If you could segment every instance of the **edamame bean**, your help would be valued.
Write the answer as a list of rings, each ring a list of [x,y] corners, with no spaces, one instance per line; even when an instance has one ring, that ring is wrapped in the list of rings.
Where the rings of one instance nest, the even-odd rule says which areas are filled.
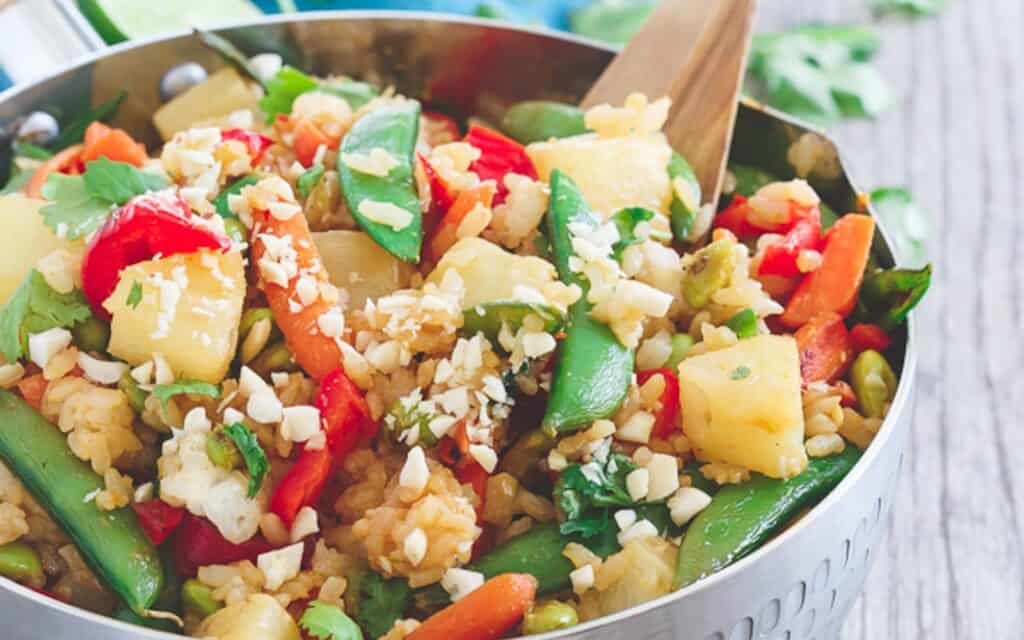
[[[108,324],[94,315],[91,315],[88,319],[75,325],[71,330],[75,344],[80,350],[90,352],[101,352],[106,350],[110,336],[110,328]]]
[[[138,413],[142,413],[145,408],[145,404],[148,394],[140,388],[138,383],[131,377],[130,373],[125,373],[118,382],[118,388],[126,395],[130,405]]]
[[[43,571],[40,558],[37,552],[27,544],[16,541],[0,546],[0,575],[19,582],[24,582],[42,576]]]
[[[728,282],[735,266],[735,260],[732,243],[723,239],[714,242],[699,250],[687,267],[683,277],[682,290],[683,297],[691,308],[698,309],[702,308],[709,303],[713,294]]]
[[[209,435],[206,442],[206,451],[209,458],[214,465],[227,470],[232,470],[241,467],[243,461],[239,451],[233,441],[222,431],[217,431]]]
[[[859,354],[851,368],[850,379],[863,413],[866,417],[879,418],[884,417],[887,405],[894,397],[897,384],[897,379],[894,372],[882,354],[874,350],[867,350]]]
[[[685,333],[681,333],[672,336],[671,341],[672,349],[665,366],[673,370],[677,369],[679,364],[686,356],[688,352],[694,345],[694,339],[689,335]]]
[[[201,618],[205,618],[211,615],[223,606],[214,599],[212,591],[210,587],[195,579],[190,579],[185,581],[182,587],[182,604],[186,611],[193,613]]]
[[[548,601],[537,605],[526,614],[523,623],[523,633],[527,635],[538,634],[575,626],[578,622],[578,614],[572,605],[559,601]]]

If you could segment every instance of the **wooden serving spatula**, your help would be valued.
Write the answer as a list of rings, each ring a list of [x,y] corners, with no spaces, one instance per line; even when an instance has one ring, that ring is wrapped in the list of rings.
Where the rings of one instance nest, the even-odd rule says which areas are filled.
[[[728,155],[750,45],[756,0],[661,0],[646,23],[606,69],[581,102],[582,107],[587,108],[604,103],[620,106],[629,94],[639,92],[654,100],[666,95],[673,101],[664,130],[670,144],[690,162],[700,182],[704,202],[717,202]]]

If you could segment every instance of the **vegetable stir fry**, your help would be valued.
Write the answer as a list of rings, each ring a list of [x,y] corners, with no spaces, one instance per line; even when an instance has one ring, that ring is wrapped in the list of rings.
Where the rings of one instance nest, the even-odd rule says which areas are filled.
[[[692,169],[660,133],[670,104],[638,95],[586,111],[550,101],[512,104],[500,124],[463,123],[393,91],[340,77],[316,78],[286,65],[260,81],[228,67],[171,100],[152,116],[165,144],[148,150],[126,131],[99,122],[118,107],[106,104],[67,130],[57,149],[16,144],[13,177],[0,199],[6,229],[0,273],[0,513],[0,574],[67,602],[144,626],[221,639],[492,639],[568,628],[685,587],[750,553],[839,483],[877,433],[896,393],[903,321],[928,288],[931,270],[879,269],[872,259],[875,222],[863,213],[832,214],[807,181],[777,179],[751,167],[732,167],[724,206],[705,205]]]

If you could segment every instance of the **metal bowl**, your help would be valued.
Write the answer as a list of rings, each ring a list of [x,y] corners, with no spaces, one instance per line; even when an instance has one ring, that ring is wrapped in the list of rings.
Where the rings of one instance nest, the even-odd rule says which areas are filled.
[[[912,417],[915,351],[912,321],[904,334],[900,384],[888,417],[871,447],[844,481],[810,512],[758,550],[724,570],[675,593],[544,638],[734,640],[836,638],[849,609],[859,593],[883,533],[889,528],[893,494]],[[345,12],[282,17],[218,30],[250,54],[273,50],[292,63],[318,74],[343,73],[387,84],[452,114],[497,118],[508,104],[524,99],[549,98],[577,101],[615,53],[608,47],[568,35],[477,20],[425,14],[384,12]],[[0,93],[0,126],[38,108],[68,115],[109,98],[123,87],[130,90],[115,123],[153,145],[159,142],[148,118],[159,104],[158,91],[163,72],[180,63],[195,60],[211,71],[223,63],[187,33],[110,48],[38,82]],[[744,103],[739,115],[731,158],[788,176],[797,174],[787,154],[792,142],[806,135],[824,143],[813,167],[800,167],[831,206],[840,212],[857,208],[858,196],[830,142],[815,131],[754,103]],[[0,608],[4,638],[15,640],[44,637],[53,640],[125,640],[174,638],[67,606],[0,577]],[[894,263],[889,244],[881,230],[875,242],[877,261],[885,267]]]

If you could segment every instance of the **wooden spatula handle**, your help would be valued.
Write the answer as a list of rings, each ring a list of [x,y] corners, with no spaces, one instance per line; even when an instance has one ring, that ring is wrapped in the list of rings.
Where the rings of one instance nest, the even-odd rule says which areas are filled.
[[[727,157],[748,55],[756,0],[662,0],[642,28],[609,66],[581,102],[584,109],[604,102],[619,106],[631,92],[643,93],[653,100],[666,95],[673,101],[665,131],[671,145],[686,157],[694,169],[701,184],[704,203],[717,201]]]

